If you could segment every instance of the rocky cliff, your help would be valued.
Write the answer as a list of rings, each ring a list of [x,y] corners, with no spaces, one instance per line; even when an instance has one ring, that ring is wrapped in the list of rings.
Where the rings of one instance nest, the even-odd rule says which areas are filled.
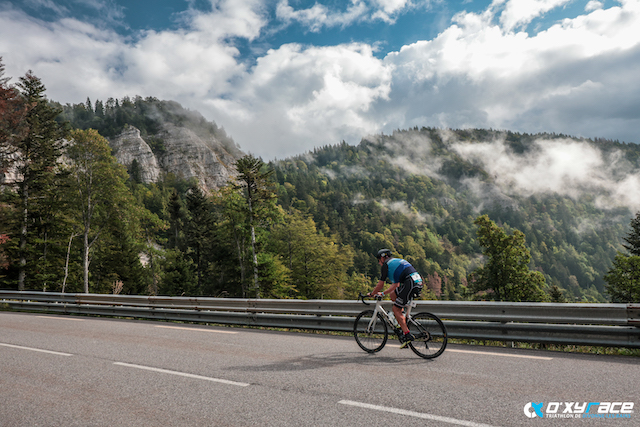
[[[114,138],[109,139],[115,158],[130,170],[135,159],[138,165],[139,179],[144,183],[156,182],[165,175],[171,173],[177,177],[187,180],[195,177],[202,189],[208,191],[218,188],[226,183],[236,173],[233,167],[234,161],[245,154],[236,149],[231,150],[213,135],[199,134],[185,127],[179,127],[169,123],[164,123],[156,134],[142,137],[140,131],[133,126],[127,125],[123,131]]]

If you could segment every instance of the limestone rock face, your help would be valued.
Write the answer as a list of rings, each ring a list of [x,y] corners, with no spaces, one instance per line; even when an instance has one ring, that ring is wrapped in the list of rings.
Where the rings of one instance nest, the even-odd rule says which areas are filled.
[[[169,123],[165,123],[157,134],[143,138],[138,129],[132,126],[127,126],[122,133],[110,141],[114,156],[122,164],[130,169],[134,160],[138,162],[140,180],[146,183],[155,182],[170,172],[180,178],[185,179],[196,178],[201,188],[206,191],[213,190],[222,186],[236,174],[232,164],[243,154],[236,149],[233,155],[214,135],[201,135],[185,127],[179,127]]]
[[[118,162],[129,168],[135,159],[140,167],[140,177],[142,182],[147,183],[156,182],[160,178],[162,173],[157,160],[153,152],[149,146],[140,135],[140,131],[136,128],[132,126],[127,126],[119,136],[109,143]]]

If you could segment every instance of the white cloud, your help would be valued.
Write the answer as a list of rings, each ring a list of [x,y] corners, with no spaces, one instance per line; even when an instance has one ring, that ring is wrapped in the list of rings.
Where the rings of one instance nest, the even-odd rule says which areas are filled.
[[[635,196],[640,189],[640,174],[633,172],[634,168],[617,152],[606,154],[588,142],[569,139],[559,139],[549,140],[539,139],[530,146],[525,154],[514,153],[504,141],[491,141],[474,144],[454,142],[449,146],[462,157],[471,162],[478,163],[488,172],[497,186],[507,195],[529,196],[554,193],[578,199],[587,195],[600,194],[595,202],[603,208],[627,207],[633,211],[640,209],[640,203]]]
[[[296,10],[290,6],[288,0],[280,0],[277,6],[276,16],[281,20],[287,23],[294,22],[298,22],[313,32],[318,32],[325,27],[346,26],[363,17],[367,11],[367,7],[364,2],[357,0],[353,0],[345,12],[330,10],[327,6],[316,3],[311,8]]]
[[[3,55],[8,75],[15,70],[14,76],[22,75],[28,69],[33,69],[49,89],[48,96],[61,102],[76,101],[88,97],[101,98],[139,95],[173,99],[187,103],[202,98],[219,96],[229,90],[229,81],[244,72],[244,67],[238,60],[239,50],[225,40],[229,37],[255,38],[265,24],[260,15],[261,4],[257,1],[229,1],[218,2],[213,12],[206,14],[192,14],[188,17],[189,29],[159,32],[149,31],[140,34],[137,41],[128,40],[109,30],[101,30],[94,25],[71,18],[63,18],[52,23],[36,20],[17,10],[7,9],[0,14],[0,52],[10,52]],[[14,48],[23,45],[23,50]]]
[[[374,6],[377,10],[372,14],[372,19],[380,19],[386,22],[393,22],[394,15],[398,14],[406,8],[413,6],[412,2],[409,0],[374,0],[373,2]]]
[[[589,12],[595,10],[602,9],[604,5],[603,4],[602,2],[595,0],[590,0],[585,7],[585,11]]]
[[[262,0],[210,0],[213,8],[212,12],[208,13],[204,13],[191,9],[187,14],[191,27],[191,31],[203,38],[202,42],[211,41],[219,41],[229,37],[240,37],[252,40],[259,36],[260,32],[267,25],[266,12]]]
[[[402,201],[390,201],[386,199],[380,199],[375,201],[384,208],[392,211],[399,212],[410,218],[417,220],[419,222],[425,222],[433,216],[425,214],[414,209],[409,207],[406,202]]]
[[[46,9],[56,14],[60,14],[68,12],[68,9],[65,7],[55,3],[53,0],[25,0],[23,5],[36,9]]]
[[[566,4],[573,0],[509,0],[500,16],[500,21],[506,31],[510,31],[519,27],[526,27],[532,20],[557,7]],[[494,1],[495,5],[504,1]]]
[[[277,18],[288,24],[295,22],[299,23],[312,32],[318,32],[326,28],[339,27],[345,27],[355,23],[379,20],[390,23],[394,22],[398,14],[406,12],[417,6],[428,7],[430,0],[419,0],[415,1],[407,0],[351,0],[345,10],[336,9],[317,2],[311,7],[304,9],[295,9],[290,4],[289,0],[280,0],[277,5],[276,12]]]
[[[326,47],[307,47],[289,43],[269,52],[258,60],[254,68],[235,85],[233,100],[229,100],[214,107],[230,108],[233,114],[228,114],[223,110],[217,110],[215,117],[225,116],[220,122],[235,129],[232,135],[240,140],[263,141],[277,141],[278,145],[260,146],[260,152],[269,158],[302,152],[317,146],[336,143],[347,136],[353,140],[379,127],[367,114],[372,103],[389,95],[391,80],[391,70],[374,57],[371,49],[368,45],[354,44]],[[251,122],[252,126],[243,126],[238,117]]]
[[[381,118],[393,112],[397,121],[383,130],[390,132],[393,128],[425,125],[451,127],[489,127],[531,132],[551,131],[591,136],[606,136],[617,125],[618,131],[627,128],[626,141],[639,140],[633,129],[638,123],[638,98],[639,82],[635,76],[640,70],[638,52],[640,48],[640,9],[638,1],[626,1],[619,7],[596,11],[558,24],[533,36],[520,32],[505,31],[492,22],[492,11],[481,14],[464,13],[456,16],[454,24],[433,40],[416,42],[388,55],[384,62],[394,66],[393,87],[389,102],[375,107]]]
[[[266,10],[269,3],[258,0],[211,0],[212,8],[207,13],[191,9],[183,15],[182,29],[140,32],[127,39],[101,25],[66,17],[46,22],[30,17],[9,4],[0,4],[0,52],[6,66],[6,76],[20,77],[30,68],[47,85],[47,96],[63,103],[137,95],[175,100],[217,122],[246,150],[268,158],[299,154],[318,146],[346,141],[355,144],[365,135],[416,126],[487,127],[525,132],[547,131],[576,135],[609,137],[639,142],[640,80],[640,0],[625,0],[608,9],[591,1],[583,15],[557,23],[546,30],[531,35],[521,30],[533,19],[565,4],[566,0],[514,1],[495,0],[484,12],[456,14],[450,26],[433,39],[417,41],[379,60],[370,45],[355,43],[319,47],[290,43],[264,50],[253,62],[245,62],[238,47],[242,43],[266,43],[263,37],[282,23],[298,22],[314,32],[374,20],[392,20],[416,7],[428,7],[429,1],[389,0],[353,0],[338,11],[318,3],[308,9],[294,9],[288,0],[278,1],[276,10]],[[269,21],[270,13],[276,13],[276,21]],[[61,7],[54,13],[67,16]],[[113,17],[119,9],[111,7]]]

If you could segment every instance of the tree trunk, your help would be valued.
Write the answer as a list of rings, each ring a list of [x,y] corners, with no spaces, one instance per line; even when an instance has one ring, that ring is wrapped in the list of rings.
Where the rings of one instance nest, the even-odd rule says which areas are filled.
[[[61,292],[64,293],[65,291],[66,283],[68,276],[68,269],[70,256],[70,252],[73,238],[77,236],[77,234],[73,233],[72,233],[70,237],[66,258],[64,270],[64,275],[62,287]]]
[[[22,224],[19,247],[20,256],[18,280],[18,291],[25,291],[26,262],[26,254],[28,223],[28,193],[29,189],[28,184],[26,181],[28,172],[24,177],[22,197],[22,206],[23,210],[22,214]]]
[[[256,246],[255,230],[252,224],[251,229],[251,240],[252,246],[253,266],[254,280],[254,284],[256,291],[256,298],[260,298],[260,285],[258,275],[258,263],[257,259]]]
[[[256,249],[256,243],[255,230],[253,218],[252,201],[252,195],[250,190],[249,193],[248,201],[249,213],[249,217],[251,232],[251,238],[252,256],[253,264],[254,282],[254,286],[256,293],[256,298],[260,298],[260,286],[258,276],[258,265]]]
[[[83,275],[84,289],[84,293],[89,293],[89,230],[90,229],[86,228],[83,237]]]
[[[240,244],[240,240],[238,237],[236,232],[234,230],[234,235],[236,242],[238,257],[240,268],[241,281],[242,295],[243,298],[246,298],[247,290],[245,272],[244,261],[243,263],[242,249]]]

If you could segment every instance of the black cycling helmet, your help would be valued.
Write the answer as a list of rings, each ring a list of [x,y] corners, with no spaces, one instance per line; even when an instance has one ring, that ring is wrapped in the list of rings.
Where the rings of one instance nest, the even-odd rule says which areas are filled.
[[[379,250],[376,256],[377,259],[379,259],[384,256],[387,257],[391,257],[392,255],[390,250],[388,249],[382,249],[380,250]]]

